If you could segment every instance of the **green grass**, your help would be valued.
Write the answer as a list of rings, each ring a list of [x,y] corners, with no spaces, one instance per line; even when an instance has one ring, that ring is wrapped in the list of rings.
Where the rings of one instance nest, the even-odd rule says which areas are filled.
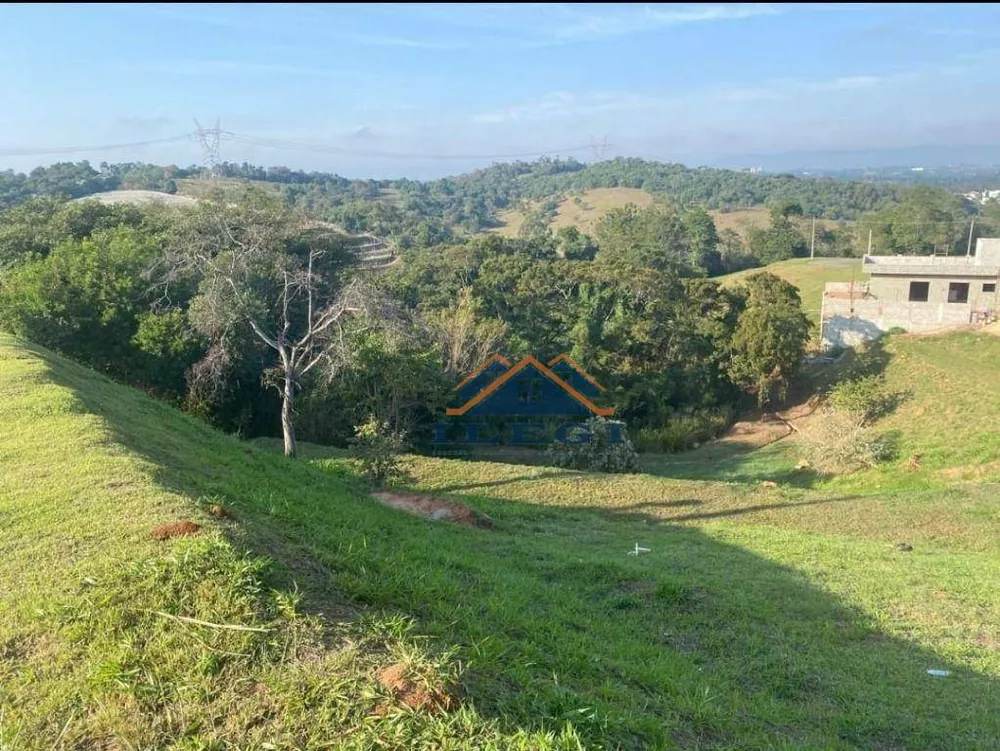
[[[968,749],[1000,748],[1000,577],[1000,525],[995,474],[950,475],[1000,458],[993,425],[1000,338],[890,339],[887,377],[915,393],[885,425],[903,429],[906,448],[923,451],[921,469],[894,466],[845,479],[796,474],[794,443],[747,453],[717,445],[649,462],[646,475],[610,476],[519,465],[413,457],[415,487],[461,500],[495,519],[495,530],[475,530],[415,518],[369,501],[341,453],[309,445],[298,462],[217,433],[194,420],[42,350],[0,339],[0,550],[0,748],[275,748]],[[439,716],[398,707],[385,714],[374,711],[388,699],[373,677],[380,667],[401,660],[431,683],[450,686],[463,708]],[[186,517],[207,525],[208,534],[162,543],[148,539],[150,527]],[[948,396],[941,378],[961,375],[953,416],[968,428],[935,430],[930,420]],[[265,633],[212,629],[174,621],[149,611],[273,629]],[[222,502],[238,521],[215,521],[203,510]],[[947,679],[927,676],[929,667],[953,671]],[[894,548],[903,539],[915,548],[906,554]],[[777,488],[761,488],[764,477],[780,480]],[[924,379],[925,366],[948,370]],[[627,556],[637,543],[651,552]]]
[[[854,279],[861,281],[866,277],[861,272],[861,259],[818,258],[816,259],[793,259],[775,263],[763,268],[751,269],[726,275],[718,278],[724,285],[735,283],[753,273],[766,270],[788,281],[799,289],[803,309],[814,324],[818,328],[823,289],[828,282],[848,282]]]

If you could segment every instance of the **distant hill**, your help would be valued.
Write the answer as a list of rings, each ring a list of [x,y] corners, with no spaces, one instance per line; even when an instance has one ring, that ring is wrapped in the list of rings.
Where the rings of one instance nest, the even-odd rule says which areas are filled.
[[[41,195],[74,198],[117,190],[176,191],[195,198],[212,188],[236,189],[247,180],[264,185],[310,216],[336,223],[352,233],[370,232],[383,237],[395,236],[401,244],[430,245],[509,225],[513,219],[509,212],[541,202],[559,204],[591,192],[592,206],[566,205],[557,210],[557,224],[576,222],[586,226],[629,191],[633,197],[644,194],[679,206],[731,211],[759,207],[771,201],[789,199],[799,202],[807,214],[848,220],[896,201],[905,189],[892,183],[836,180],[829,178],[800,178],[785,174],[762,174],[622,158],[589,164],[576,161],[544,158],[531,162],[503,163],[458,176],[425,182],[409,180],[351,180],[334,174],[226,163],[218,166],[212,181],[204,168],[140,164],[102,165],[100,172],[87,163],[61,163],[31,171],[30,175],[8,172],[0,173],[0,210]]]

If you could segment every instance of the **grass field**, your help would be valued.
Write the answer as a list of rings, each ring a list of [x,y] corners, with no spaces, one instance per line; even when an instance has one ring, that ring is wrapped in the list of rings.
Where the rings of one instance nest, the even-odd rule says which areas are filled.
[[[617,477],[511,464],[412,458],[413,487],[459,500],[493,518],[494,530],[474,529],[420,519],[372,502],[340,453],[310,446],[298,462],[217,433],[197,421],[42,350],[0,338],[0,550],[0,749],[236,748],[1000,749],[1000,511],[1000,440],[995,429],[1000,337],[971,335],[891,339],[886,351],[888,380],[914,393],[884,425],[902,431],[901,462],[856,476],[824,478],[795,471],[796,445],[784,442],[755,451],[707,447],[647,462],[647,473]],[[426,695],[455,697],[449,711],[407,708],[378,678],[386,665],[402,666]],[[185,518],[204,525],[200,535],[156,543],[149,529]],[[213,503],[229,509],[235,521],[209,515]],[[946,678],[928,676],[927,669],[951,670]],[[628,556],[638,542],[650,552]]]
[[[770,223],[770,211],[765,207],[760,206],[752,208],[730,211],[712,210],[708,212],[712,217],[719,232],[728,229],[735,231],[745,238],[750,228],[767,228]],[[811,220],[807,218],[793,217],[792,220],[796,225],[801,233],[808,239],[811,228]],[[818,219],[816,223],[817,231],[826,228],[832,229],[839,225],[837,221],[826,219]]]

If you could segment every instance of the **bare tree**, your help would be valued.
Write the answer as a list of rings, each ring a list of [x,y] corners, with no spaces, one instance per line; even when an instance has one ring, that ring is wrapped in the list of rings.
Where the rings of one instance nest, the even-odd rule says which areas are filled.
[[[477,309],[469,287],[461,289],[458,304],[447,309],[426,314],[427,324],[433,334],[443,358],[446,372],[451,376],[458,376],[466,373],[496,351],[505,341],[508,333],[506,324],[501,319],[482,319]]]
[[[189,311],[196,327],[213,341],[208,361],[195,369],[195,376],[211,379],[224,378],[226,358],[221,354],[234,341],[234,330],[243,324],[276,355],[276,365],[269,379],[282,396],[281,418],[285,455],[295,456],[295,396],[303,377],[317,367],[334,367],[343,356],[343,324],[358,313],[375,318],[382,298],[359,277],[341,285],[344,244],[318,242],[317,236],[303,241],[295,217],[263,192],[251,189],[237,205],[227,204],[219,198],[204,203],[179,231],[165,254],[165,272],[160,279],[167,286],[182,279],[197,279],[198,291]]]

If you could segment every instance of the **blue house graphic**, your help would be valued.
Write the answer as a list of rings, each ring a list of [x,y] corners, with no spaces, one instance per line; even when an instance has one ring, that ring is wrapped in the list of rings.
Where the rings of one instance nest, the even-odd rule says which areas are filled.
[[[462,406],[446,409],[448,416],[552,416],[567,417],[612,416],[614,408],[597,406],[593,401],[605,389],[567,356],[561,355],[550,362],[551,368],[529,355],[512,367],[504,357],[493,355],[453,389],[463,401]]]

